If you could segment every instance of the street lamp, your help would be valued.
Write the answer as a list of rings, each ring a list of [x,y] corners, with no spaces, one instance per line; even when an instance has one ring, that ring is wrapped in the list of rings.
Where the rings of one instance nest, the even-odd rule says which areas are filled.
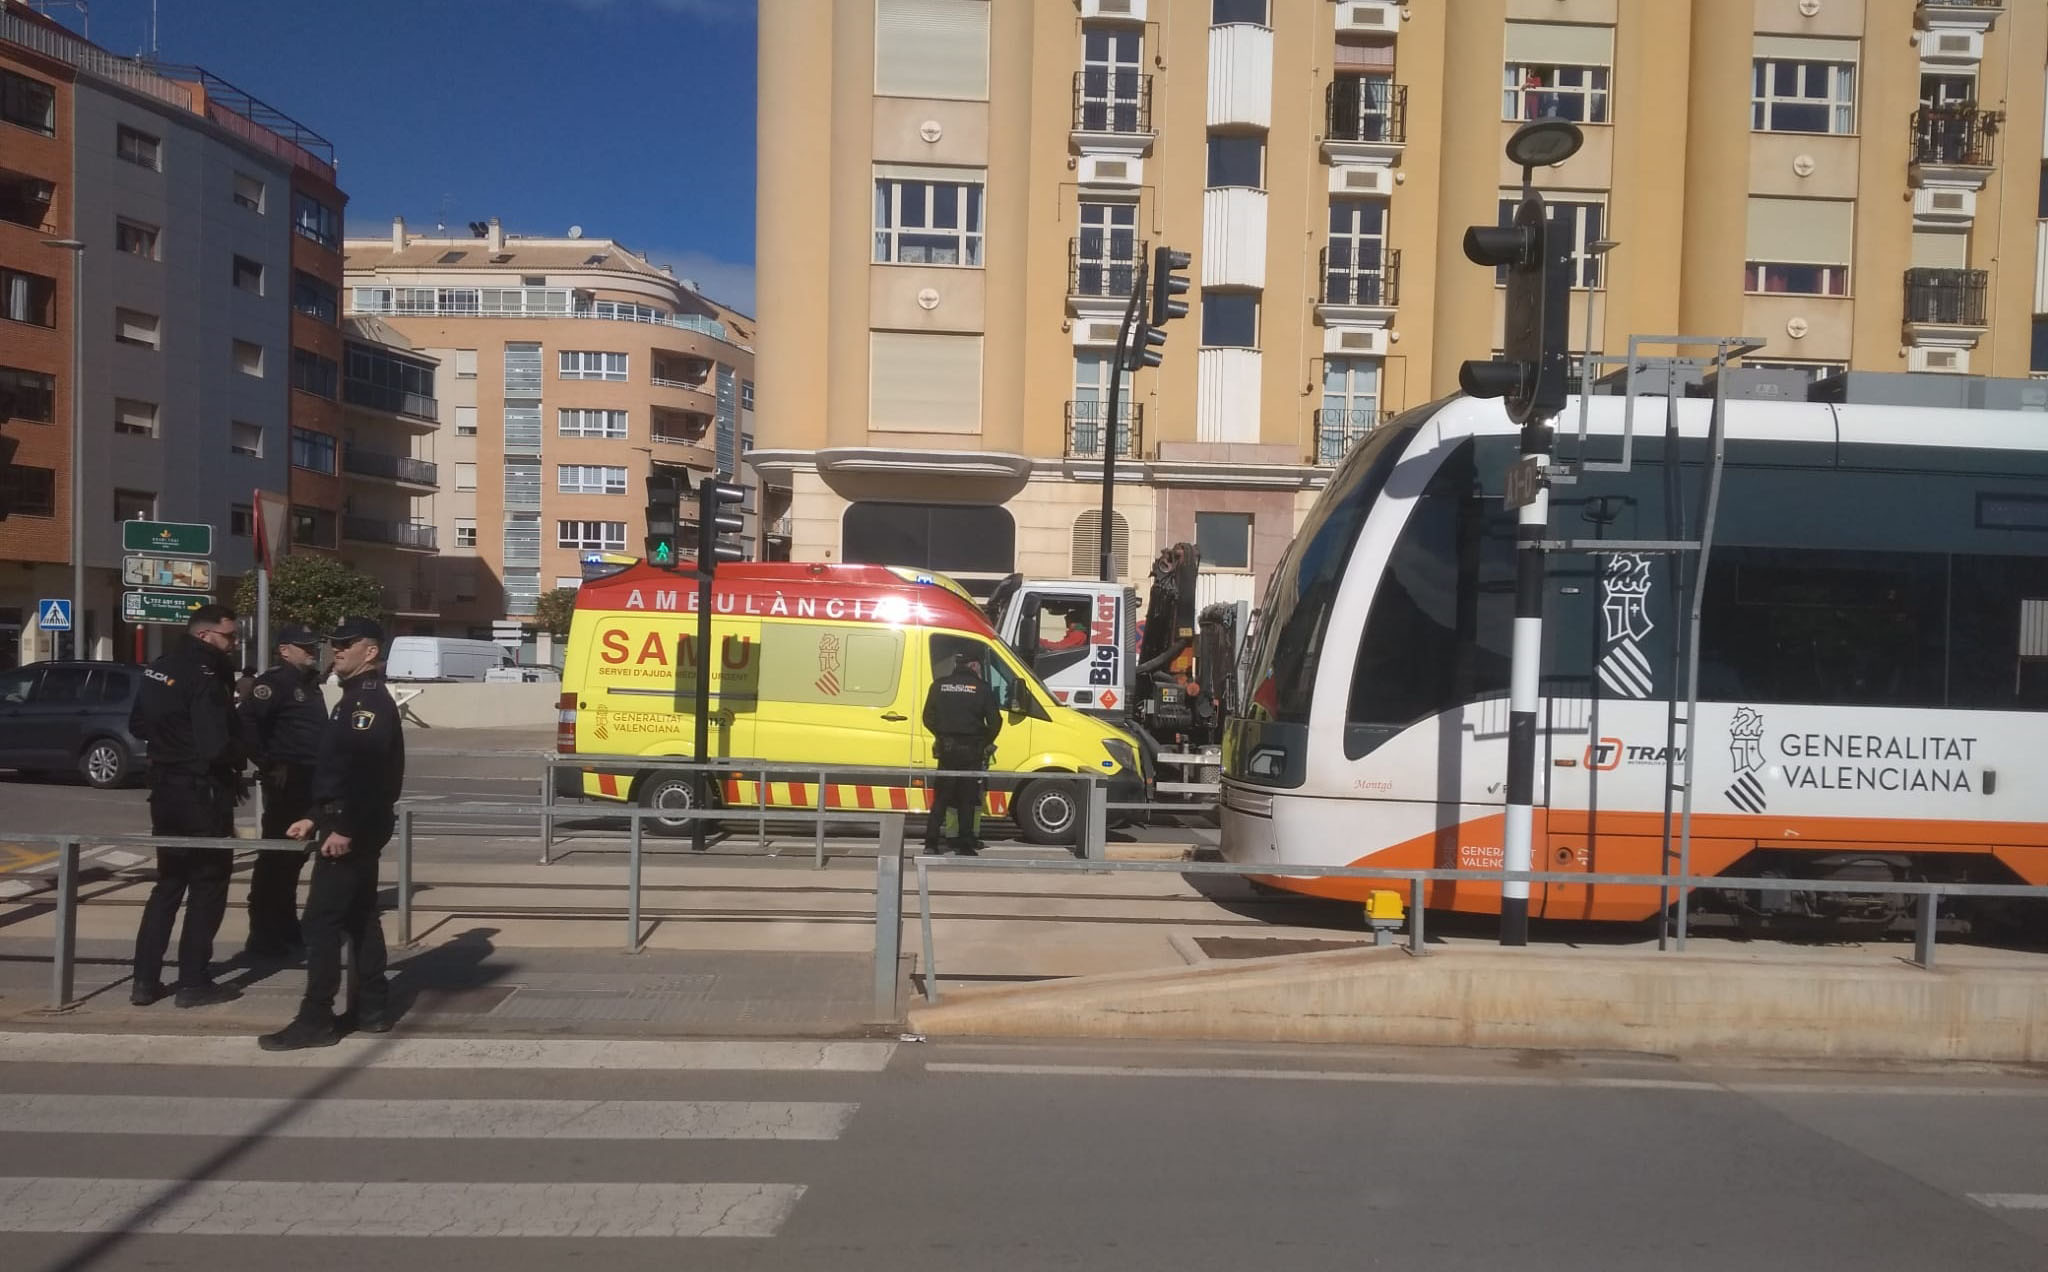
[[[83,373],[82,264],[86,245],[81,239],[43,239],[44,246],[67,250],[73,254],[73,284],[71,296],[73,350],[71,384],[72,425],[70,480],[72,567],[72,650],[75,656],[82,656],[82,638],[86,619],[83,461],[85,445]]]
[[[1586,340],[1582,350],[1582,400],[1590,397],[1593,391],[1595,376],[1592,348],[1594,329],[1594,307],[1597,299],[1605,290],[1604,269],[1598,286],[1589,286],[1587,293],[1586,314]],[[1598,261],[1621,244],[1617,241],[1603,238],[1587,244],[1585,254],[1588,258]]]

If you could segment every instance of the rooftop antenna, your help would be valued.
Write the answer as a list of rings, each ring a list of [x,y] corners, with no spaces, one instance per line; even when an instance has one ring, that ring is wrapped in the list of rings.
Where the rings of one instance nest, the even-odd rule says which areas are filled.
[[[47,15],[50,9],[57,7],[73,8],[80,12],[82,19],[81,35],[90,41],[90,22],[88,0],[34,0],[34,9]]]
[[[437,218],[437,233],[446,233],[446,216],[451,197],[449,193],[444,192]]]

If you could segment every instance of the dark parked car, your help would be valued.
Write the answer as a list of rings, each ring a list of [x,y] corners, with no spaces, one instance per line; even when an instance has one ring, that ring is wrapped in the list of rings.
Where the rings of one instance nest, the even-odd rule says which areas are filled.
[[[139,689],[142,669],[131,665],[104,662],[48,661],[0,672],[0,766],[33,775],[73,769],[93,786],[102,789],[132,784],[141,775],[147,746],[129,731],[129,717]]]

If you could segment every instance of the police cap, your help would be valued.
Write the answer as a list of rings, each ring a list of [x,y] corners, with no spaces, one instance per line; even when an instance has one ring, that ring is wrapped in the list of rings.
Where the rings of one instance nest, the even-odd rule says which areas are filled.
[[[320,637],[306,626],[295,624],[285,624],[277,630],[276,645],[289,645],[311,650],[316,649],[320,643]]]
[[[382,646],[385,642],[385,633],[380,624],[370,617],[351,616],[343,619],[329,636],[330,642],[338,646],[362,639],[368,639]]]

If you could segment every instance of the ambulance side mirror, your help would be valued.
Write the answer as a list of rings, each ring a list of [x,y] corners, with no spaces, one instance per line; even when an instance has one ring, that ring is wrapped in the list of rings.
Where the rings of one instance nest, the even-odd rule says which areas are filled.
[[[1013,650],[1027,663],[1035,659],[1039,649],[1041,613],[1039,600],[1035,597],[1028,597],[1022,601],[1018,613],[1018,623],[1015,637],[1012,643]]]
[[[1023,712],[1026,708],[1026,699],[1023,683],[1019,680],[1012,679],[1007,683],[1005,709],[1012,712]]]

